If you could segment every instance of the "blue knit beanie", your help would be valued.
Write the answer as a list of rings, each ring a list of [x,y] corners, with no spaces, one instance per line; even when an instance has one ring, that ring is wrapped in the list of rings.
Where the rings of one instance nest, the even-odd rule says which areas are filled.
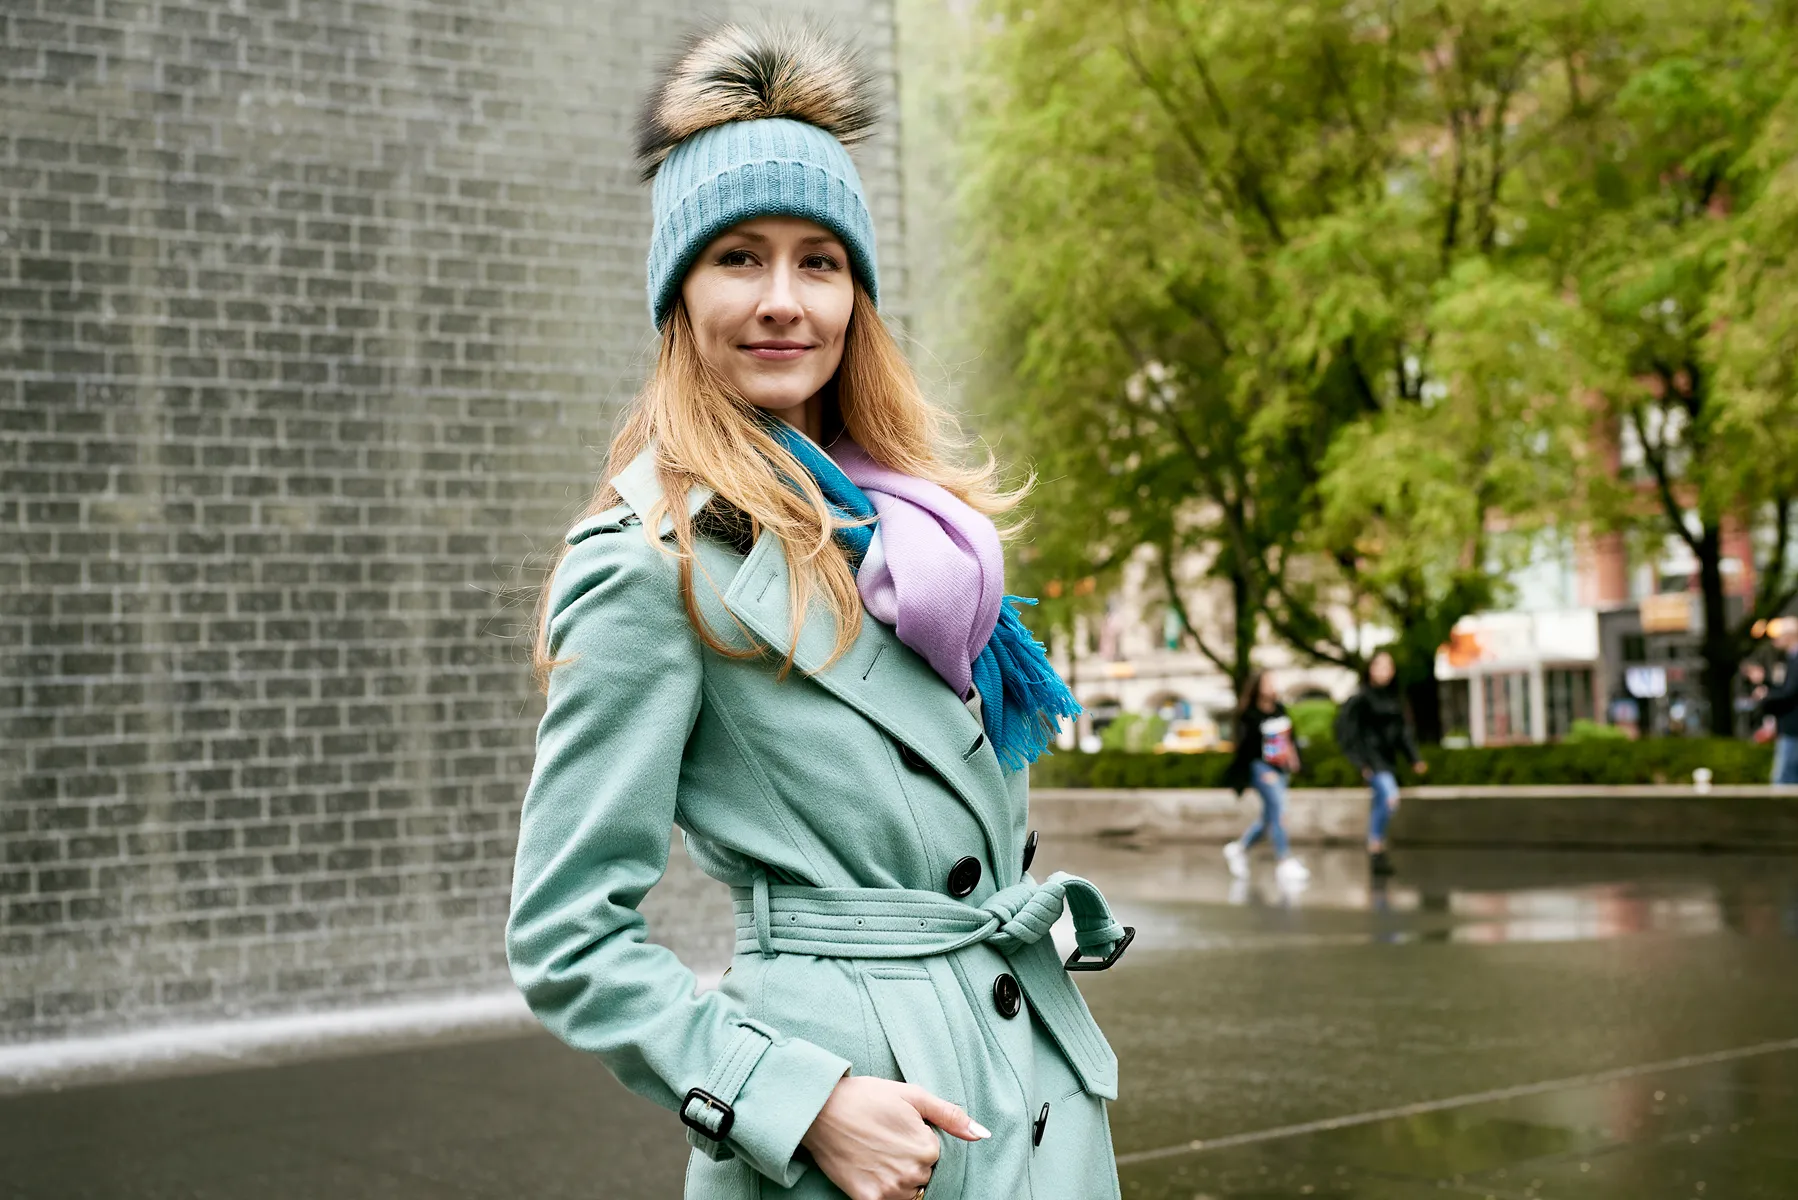
[[[667,319],[693,260],[710,241],[734,226],[761,216],[792,216],[814,221],[843,240],[855,279],[878,304],[878,278],[874,229],[858,174],[844,145],[871,130],[877,115],[868,98],[870,79],[849,51],[809,31],[783,29],[754,31],[728,26],[691,42],[650,97],[640,124],[638,150],[653,178],[652,207],[654,226],[648,257],[648,295],[652,319],[659,329]]]

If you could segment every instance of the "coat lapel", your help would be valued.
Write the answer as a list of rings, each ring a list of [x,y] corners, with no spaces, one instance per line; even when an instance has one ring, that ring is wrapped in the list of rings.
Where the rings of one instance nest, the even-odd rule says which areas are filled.
[[[826,671],[818,671],[834,646],[834,628],[828,614],[813,610],[802,626],[794,659],[797,668],[915,752],[939,774],[971,810],[982,829],[994,868],[1012,859],[1009,788],[992,747],[986,744],[980,723],[923,658],[902,643],[890,628],[864,613],[861,633],[852,648]],[[731,614],[780,658],[792,648],[787,565],[778,536],[764,530],[720,598]],[[646,514],[664,497],[651,449],[646,449],[610,482],[625,503],[640,515]],[[713,496],[711,489],[695,485],[686,498],[689,514],[696,514]],[[664,516],[658,534],[671,530],[672,519]]]
[[[980,723],[923,658],[902,643],[890,628],[864,612],[861,632],[852,648],[827,670],[818,670],[834,646],[834,627],[827,613],[812,611],[801,628],[794,660],[796,667],[914,751],[937,772],[969,807],[983,829],[994,866],[1009,860],[1009,791],[995,753],[985,742]],[[728,610],[777,655],[784,657],[792,647],[788,569],[778,536],[764,530],[721,599]]]

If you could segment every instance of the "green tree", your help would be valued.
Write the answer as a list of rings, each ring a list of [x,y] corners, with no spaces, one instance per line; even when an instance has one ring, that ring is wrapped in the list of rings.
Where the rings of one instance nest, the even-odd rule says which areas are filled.
[[[1601,394],[1602,429],[1628,449],[1623,480],[1643,487],[1612,494],[1599,518],[1685,543],[1695,561],[1703,621],[1704,685],[1712,733],[1728,736],[1733,724],[1732,688],[1754,622],[1777,613],[1798,595],[1790,544],[1793,500],[1798,494],[1798,401],[1792,247],[1798,243],[1798,95],[1792,84],[1798,65],[1798,4],[1782,3],[1644,3],[1627,49],[1570,60],[1561,83],[1576,116],[1567,135],[1532,163],[1511,207],[1531,252],[1562,262],[1619,370]],[[1755,593],[1734,613],[1727,600],[1726,532],[1769,529],[1745,567],[1757,577]]]
[[[1558,271],[1507,252],[1502,200],[1524,148],[1563,129],[1575,102],[1535,83],[1595,34],[1586,8],[1541,4],[1131,0],[1101,7],[1075,0],[994,0],[981,77],[988,82],[966,156],[989,361],[987,419],[1038,464],[1037,540],[1025,569],[1045,579],[1115,572],[1139,546],[1152,549],[1171,604],[1202,651],[1241,685],[1263,628],[1319,659],[1358,668],[1367,649],[1354,631],[1369,624],[1394,630],[1401,677],[1414,689],[1426,733],[1435,720],[1433,654],[1456,619],[1490,601],[1529,531],[1567,507],[1585,414],[1574,398],[1589,365],[1590,320],[1561,295]],[[1226,635],[1214,637],[1201,613],[1222,608]]]

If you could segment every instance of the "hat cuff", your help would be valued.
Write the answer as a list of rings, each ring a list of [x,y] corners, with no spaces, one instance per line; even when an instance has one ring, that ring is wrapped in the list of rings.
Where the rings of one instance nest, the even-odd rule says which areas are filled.
[[[657,226],[648,255],[650,313],[658,329],[664,324],[692,262],[709,242],[735,225],[763,216],[789,216],[811,220],[843,240],[855,278],[878,305],[878,289],[874,229],[858,183],[813,163],[794,158],[769,157],[743,163],[704,178],[681,195],[657,204]]]

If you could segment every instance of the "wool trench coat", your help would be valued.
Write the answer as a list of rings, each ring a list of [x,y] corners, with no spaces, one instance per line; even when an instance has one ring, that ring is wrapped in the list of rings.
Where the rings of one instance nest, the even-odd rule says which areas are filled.
[[[682,1115],[692,1147],[684,1194],[688,1200],[843,1197],[798,1144],[845,1072],[910,1081],[962,1106],[994,1136],[972,1145],[944,1134],[929,1200],[1101,1200],[1119,1195],[1105,1102],[1117,1095],[1117,1061],[1044,933],[1061,906],[1059,890],[1026,874],[1027,771],[1006,772],[985,740],[978,715],[886,626],[866,615],[854,647],[825,671],[835,626],[819,612],[803,623],[792,672],[778,670],[789,645],[788,569],[778,539],[764,532],[746,555],[716,539],[698,542],[694,592],[710,628],[727,641],[767,646],[764,656],[736,660],[704,646],[678,597],[676,560],[651,541],[640,520],[662,496],[647,454],[612,481],[625,503],[576,525],[551,585],[549,647],[556,658],[521,823],[506,948],[514,978],[539,1020],[571,1046],[595,1053],[630,1089]],[[703,871],[732,887],[738,949],[720,987],[705,991],[670,949],[648,942],[639,904],[664,872],[675,826]],[[1002,937],[987,932],[1027,894],[1037,903],[1036,926],[1016,915]],[[1066,897],[1077,918],[1104,902],[1078,880]],[[691,513],[711,500],[702,487],[684,499]]]

